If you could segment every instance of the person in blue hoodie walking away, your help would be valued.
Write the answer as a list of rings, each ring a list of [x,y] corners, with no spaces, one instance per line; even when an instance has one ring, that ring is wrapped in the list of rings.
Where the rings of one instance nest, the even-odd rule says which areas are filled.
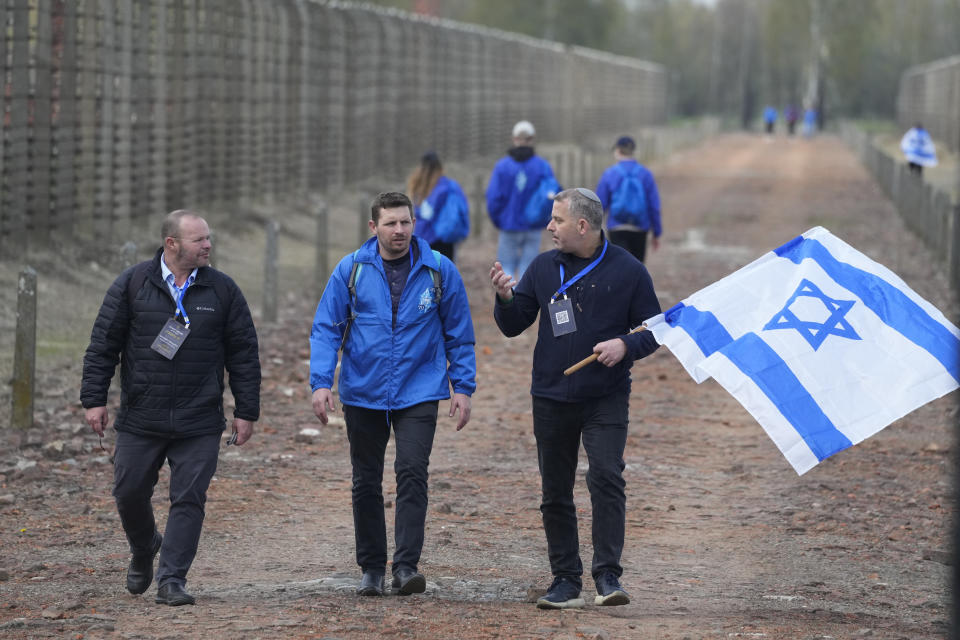
[[[533,124],[526,120],[515,123],[512,133],[512,148],[495,164],[486,192],[486,201],[488,213],[495,227],[500,231],[497,258],[507,273],[519,280],[531,262],[539,254],[542,232],[549,221],[552,204],[550,198],[561,190],[550,164],[544,159],[536,154],[533,146],[535,131]]]
[[[634,157],[636,146],[634,139],[628,136],[622,136],[616,141],[613,154],[617,163],[605,170],[597,186],[596,192],[608,217],[607,226],[610,242],[626,249],[641,262],[645,261],[648,232],[653,231],[652,246],[655,251],[659,248],[659,238],[662,233],[661,206],[657,187],[652,173],[645,167],[637,162]]]
[[[647,268],[625,250],[608,242],[602,229],[603,213],[599,198],[589,189],[575,188],[556,194],[549,227],[556,249],[539,254],[518,284],[497,262],[489,272],[495,295],[494,319],[506,337],[517,336],[535,322],[539,324],[532,369],[532,416],[542,487],[541,511],[553,581],[546,594],[537,601],[537,608],[560,609],[585,606],[581,594],[583,568],[579,553],[577,511],[573,496],[581,440],[590,465],[585,478],[591,496],[593,557],[591,572],[596,588],[595,604],[605,606],[628,604],[630,596],[620,583],[625,524],[625,488],[623,455],[627,436],[632,364],[656,350],[658,346],[651,333],[630,331],[661,311]],[[596,360],[567,377],[565,369],[593,354]]]
[[[425,592],[426,580],[418,571],[427,509],[428,466],[438,415],[438,401],[452,397],[448,416],[457,416],[456,428],[459,432],[469,421],[472,395],[476,387],[475,341],[469,305],[463,282],[453,262],[413,234],[415,223],[412,202],[404,193],[391,192],[378,195],[372,205],[369,226],[374,236],[338,263],[324,290],[315,315],[310,336],[310,381],[314,414],[326,425],[336,406],[332,389],[339,352],[342,348],[338,390],[346,424],[352,467],[352,497],[357,562],[363,572],[357,594],[369,596],[384,595],[387,548],[382,481],[385,451],[392,426],[395,442],[396,503],[392,590],[402,595]]]
[[[452,260],[455,260],[455,246],[469,235],[470,228],[469,209],[466,197],[460,185],[455,180],[443,174],[443,167],[436,151],[428,151],[421,158],[421,163],[411,174],[407,182],[407,191],[414,204],[414,213],[416,220],[417,235],[427,241],[431,247]]]

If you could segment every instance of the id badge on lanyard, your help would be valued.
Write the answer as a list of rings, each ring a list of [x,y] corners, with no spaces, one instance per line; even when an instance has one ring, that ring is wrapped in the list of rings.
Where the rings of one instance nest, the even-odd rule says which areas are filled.
[[[151,345],[151,349],[168,359],[172,360],[190,333],[190,321],[182,304],[183,298],[189,282],[179,291],[179,295],[175,300],[178,308],[175,316],[167,321]],[[178,315],[182,315],[186,324],[180,324],[176,319]]]
[[[560,274],[561,286],[553,296],[548,306],[550,315],[550,319],[554,337],[558,337],[575,332],[577,329],[572,301],[567,298],[565,292],[569,287],[595,268],[600,263],[604,256],[608,245],[607,241],[604,241],[603,249],[599,257],[569,281],[564,282],[565,270],[561,263],[560,268]]]
[[[549,305],[550,317],[554,337],[558,337],[577,331],[572,301],[565,296],[561,299],[557,300],[551,300]]]

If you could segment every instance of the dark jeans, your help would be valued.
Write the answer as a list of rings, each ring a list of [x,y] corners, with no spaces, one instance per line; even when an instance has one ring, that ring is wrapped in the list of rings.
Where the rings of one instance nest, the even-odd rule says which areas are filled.
[[[622,573],[620,562],[624,541],[625,515],[625,482],[622,474],[624,467],[623,454],[627,435],[628,395],[621,393],[594,400],[576,403],[566,403],[533,396],[533,420],[542,485],[542,499],[541,510],[552,574],[556,577],[567,577],[580,585],[583,568],[580,558],[576,511],[573,496],[581,437],[589,464],[586,479],[592,502],[592,535],[594,551],[591,572],[594,578],[608,571],[619,577]]]
[[[438,240],[430,244],[431,249],[437,251],[451,260],[454,261],[455,245],[452,243],[442,242]]]
[[[144,555],[152,551],[156,527],[151,500],[161,467],[166,459],[170,465],[169,512],[156,574],[156,581],[159,586],[169,582],[186,583],[186,575],[196,555],[205,513],[206,493],[217,466],[221,433],[181,439],[156,438],[124,432],[116,432],[114,495],[121,521],[133,555]]]
[[[626,230],[618,231],[614,229],[608,232],[610,242],[625,249],[635,256],[639,261],[643,262],[645,258],[645,254],[648,230]]]
[[[434,401],[388,412],[344,405],[352,468],[352,498],[357,562],[363,571],[384,571],[387,559],[386,531],[382,483],[385,450],[393,427],[396,448],[394,469],[396,476],[395,550],[393,558],[393,572],[402,568],[416,570],[422,550],[428,498],[428,466],[438,415],[438,402]]]

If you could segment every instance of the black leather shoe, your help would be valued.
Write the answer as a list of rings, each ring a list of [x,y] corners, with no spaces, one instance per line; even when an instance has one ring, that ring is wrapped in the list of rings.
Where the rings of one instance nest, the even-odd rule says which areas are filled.
[[[360,583],[356,591],[357,594],[363,596],[382,596],[384,593],[384,572],[370,571],[365,571],[362,576]]]
[[[126,585],[129,592],[133,594],[141,594],[145,592],[152,582],[154,573],[153,568],[153,562],[162,545],[162,536],[156,532],[154,542],[154,548],[149,554],[139,555],[134,555],[129,563],[126,580]]]
[[[424,576],[412,570],[400,568],[394,574],[392,584],[392,590],[400,595],[408,595],[416,593],[422,593],[425,591],[426,583]]]
[[[195,604],[195,598],[184,590],[184,587],[178,583],[172,582],[160,586],[157,595],[155,602],[158,604],[165,604],[170,606],[191,605]]]

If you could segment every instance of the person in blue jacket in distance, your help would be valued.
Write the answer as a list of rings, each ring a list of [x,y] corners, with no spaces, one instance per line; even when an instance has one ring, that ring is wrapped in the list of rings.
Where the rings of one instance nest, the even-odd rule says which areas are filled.
[[[636,142],[629,136],[621,136],[615,143],[613,152],[616,163],[604,171],[597,186],[596,193],[600,200],[604,210],[608,214],[607,221],[610,242],[624,248],[636,257],[641,263],[645,261],[648,234],[652,231],[651,245],[654,250],[659,249],[659,239],[662,233],[661,206],[658,190],[652,173],[635,159]],[[641,221],[622,220],[611,214],[611,204],[615,193],[628,172],[637,173],[643,189],[643,201],[644,214]]]
[[[542,232],[549,221],[549,216],[541,222],[531,223],[525,215],[525,209],[543,179],[555,181],[553,169],[547,161],[536,154],[534,149],[535,127],[528,121],[524,120],[516,123],[512,131],[512,147],[495,165],[486,190],[486,203],[489,217],[499,232],[497,259],[508,273],[519,280],[532,260],[539,254]]]
[[[454,180],[444,174],[442,164],[436,151],[428,151],[421,158],[420,164],[411,174],[407,182],[407,192],[413,202],[416,221],[417,236],[427,241],[430,247],[454,261],[456,244],[465,239],[469,234],[470,229],[469,206],[465,195],[460,185]]]
[[[451,260],[431,250],[427,242],[413,234],[415,224],[412,202],[404,193],[391,192],[378,195],[372,205],[369,226],[374,236],[340,261],[327,283],[316,311],[310,335],[310,381],[314,414],[326,425],[336,406],[332,390],[339,353],[342,347],[338,392],[346,424],[352,468],[352,497],[357,562],[363,572],[357,594],[369,596],[384,595],[387,548],[382,480],[385,452],[392,426],[395,442],[396,503],[392,590],[400,594],[423,593],[427,582],[417,570],[423,544],[427,506],[428,466],[438,415],[438,401],[452,397],[448,416],[457,416],[456,430],[468,424],[476,381],[475,341],[468,299],[460,274]]]

